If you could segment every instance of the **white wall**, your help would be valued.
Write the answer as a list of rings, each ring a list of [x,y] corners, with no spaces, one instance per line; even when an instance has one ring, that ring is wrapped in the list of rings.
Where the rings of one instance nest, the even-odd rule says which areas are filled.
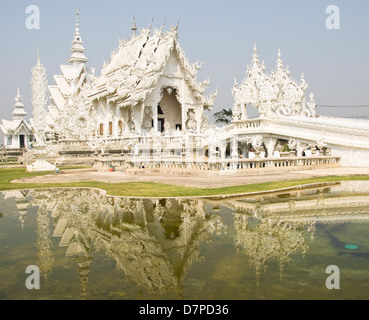
[[[348,167],[356,167],[369,168],[369,150],[357,149],[353,149],[338,147],[332,147],[332,152],[331,152],[333,156],[340,156],[341,158],[340,164],[343,166]]]

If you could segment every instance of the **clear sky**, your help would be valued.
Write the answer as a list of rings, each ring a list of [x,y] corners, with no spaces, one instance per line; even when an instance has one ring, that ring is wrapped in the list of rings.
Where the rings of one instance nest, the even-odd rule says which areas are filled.
[[[265,61],[268,73],[275,65],[279,47],[285,64],[289,66],[293,77],[299,80],[302,72],[319,105],[357,106],[355,105],[369,105],[369,0],[344,1],[338,0],[261,0],[257,1],[241,0],[170,0],[149,1],[143,0],[79,0],[67,1],[45,0],[18,0],[13,1],[2,1],[0,12],[0,35],[1,39],[0,62],[0,119],[10,119],[18,85],[23,96],[26,111],[31,115],[32,111],[30,85],[31,69],[36,63],[38,45],[41,53],[41,60],[48,72],[49,84],[53,84],[53,74],[60,74],[59,64],[65,64],[69,56],[75,25],[75,13],[78,8],[80,15],[80,29],[86,50],[85,54],[90,60],[87,66],[95,68],[98,76],[104,60],[109,61],[111,51],[118,47],[118,40],[130,37],[132,16],[135,16],[138,28],[146,28],[154,17],[153,28],[160,28],[165,20],[167,30],[179,21],[179,41],[191,64],[200,60],[204,64],[198,75],[199,82],[211,77],[208,93],[218,88],[219,93],[212,111],[233,107],[233,100],[231,92],[235,77],[240,83],[244,78],[246,67],[251,61],[254,43],[256,42],[260,59]],[[316,111],[321,115],[369,117],[369,108],[320,108]],[[326,29],[326,8],[330,5],[336,5],[340,10],[340,30],[330,30]],[[37,5],[40,10],[40,30],[28,30],[25,23],[28,16],[25,9],[30,5]]]

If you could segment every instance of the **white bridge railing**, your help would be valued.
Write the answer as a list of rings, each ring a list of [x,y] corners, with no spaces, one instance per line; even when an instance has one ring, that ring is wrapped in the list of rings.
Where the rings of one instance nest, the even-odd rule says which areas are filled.
[[[236,170],[247,170],[271,168],[292,167],[329,167],[339,165],[340,157],[330,156],[316,156],[312,157],[302,157],[280,158],[236,159],[211,160],[205,159],[201,161],[187,161],[181,157],[160,158],[149,157],[145,158],[141,157],[130,157],[126,158],[114,157],[103,159],[96,159],[96,164],[106,168],[112,167],[119,168],[127,167],[128,164],[131,169],[160,169],[181,170],[219,171]]]

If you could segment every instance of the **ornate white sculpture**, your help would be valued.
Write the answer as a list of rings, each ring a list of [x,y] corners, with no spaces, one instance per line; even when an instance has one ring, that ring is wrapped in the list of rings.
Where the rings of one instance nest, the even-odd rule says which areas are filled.
[[[197,124],[195,112],[194,110],[190,109],[188,112],[186,125],[188,129],[193,131],[196,130]]]
[[[32,92],[33,118],[32,121],[32,127],[33,127],[37,145],[44,145],[46,140],[45,133],[47,127],[46,120],[46,114],[47,92],[47,78],[46,69],[41,63],[40,58],[38,53],[37,63],[32,70],[31,88]]]
[[[307,85],[303,75],[302,76],[300,84],[291,79],[289,70],[283,66],[280,51],[278,53],[278,58],[276,67],[269,76],[265,72],[265,68],[264,63],[260,64],[258,54],[255,46],[251,67],[247,67],[246,78],[239,87],[236,80],[233,89],[233,94],[235,101],[235,105],[233,109],[234,115],[234,120],[239,120],[241,116],[240,110],[240,106],[252,105],[258,108],[261,117],[292,116],[298,116],[311,117],[315,116],[315,103],[311,94],[309,104],[306,104],[305,97]]]
[[[253,138],[252,143],[252,144],[256,152],[256,153],[260,153],[263,147],[263,137],[261,135],[257,135]]]
[[[31,121],[36,139],[36,143],[33,145],[32,154],[29,158],[33,156],[37,159],[35,162],[31,162],[27,164],[27,171],[31,172],[38,171],[55,171],[56,167],[48,162],[45,158],[49,155],[46,149],[46,133],[47,129],[46,116],[47,88],[46,70],[40,61],[39,55],[38,54],[37,64],[32,70],[32,76],[31,83],[32,95],[33,115],[34,117]]]

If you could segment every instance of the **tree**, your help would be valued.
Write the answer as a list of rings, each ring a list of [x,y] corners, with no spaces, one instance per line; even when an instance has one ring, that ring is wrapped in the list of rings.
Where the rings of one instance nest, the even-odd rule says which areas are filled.
[[[231,108],[229,109],[224,109],[218,112],[214,113],[215,122],[218,123],[223,123],[227,124],[231,123],[232,119],[232,110]]]

